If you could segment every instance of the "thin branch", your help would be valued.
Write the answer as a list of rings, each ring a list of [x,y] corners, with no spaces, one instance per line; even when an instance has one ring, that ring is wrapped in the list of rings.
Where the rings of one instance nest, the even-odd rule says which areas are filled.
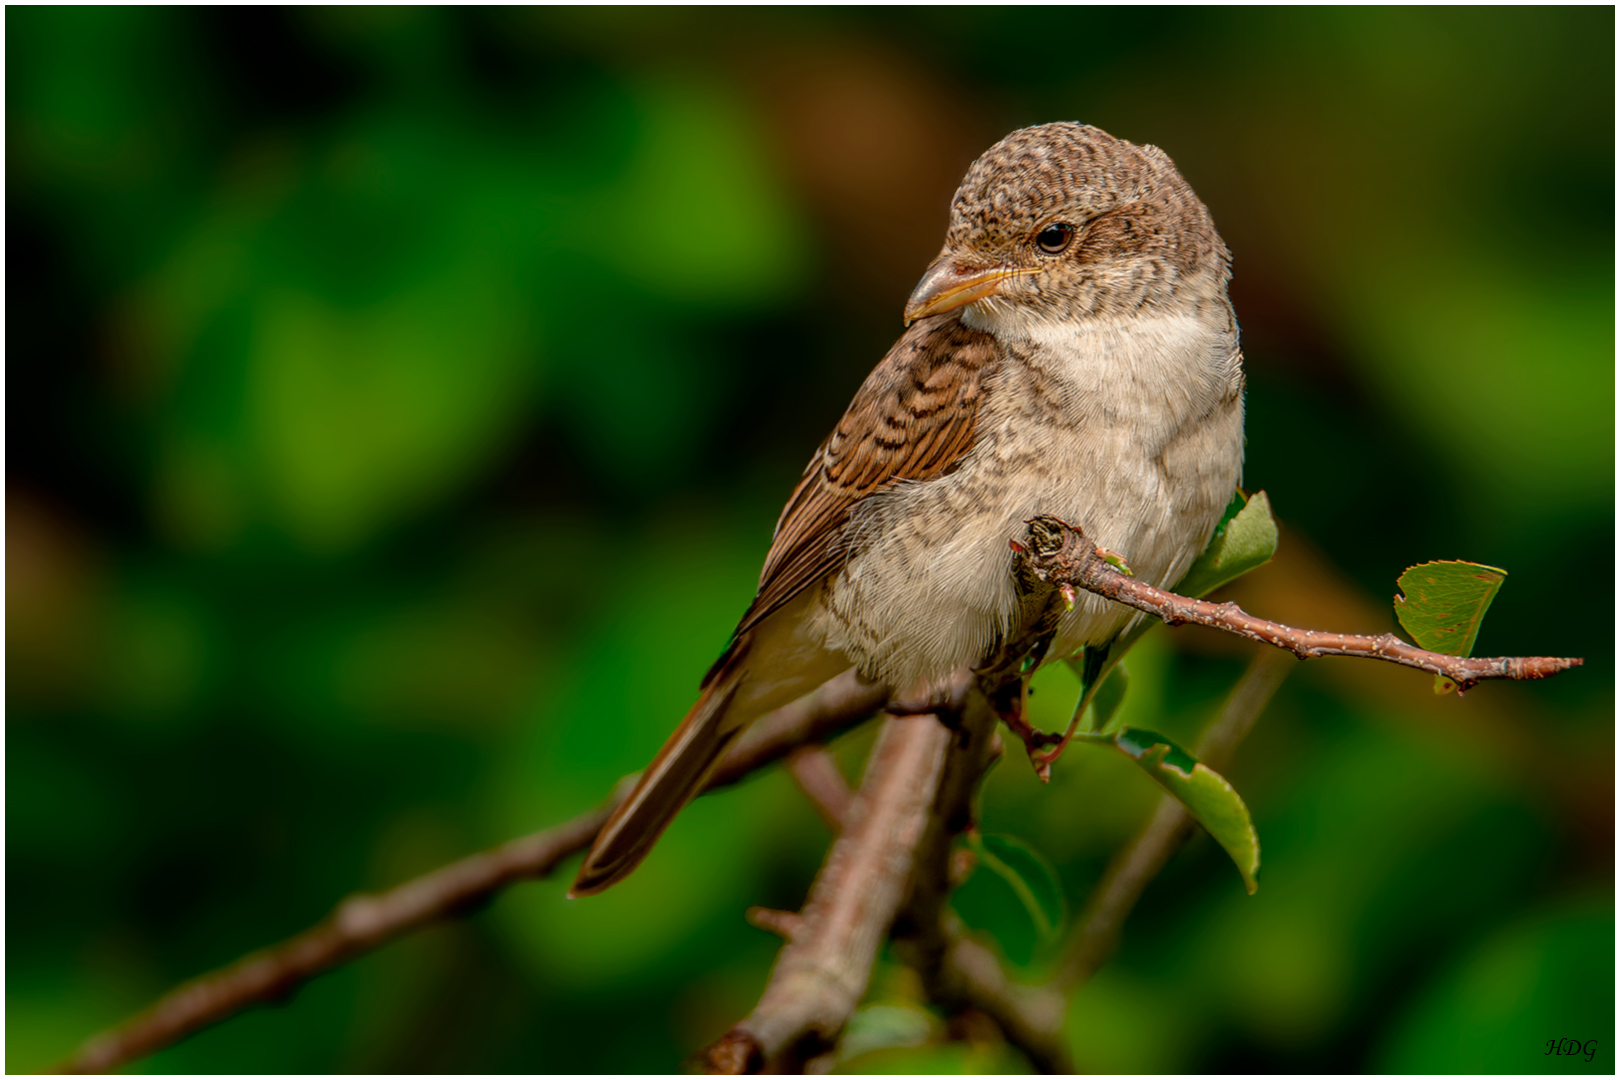
[[[1150,586],[1115,569],[1080,530],[1048,516],[1030,521],[1031,552],[1025,552],[1036,575],[1051,584],[1077,586],[1158,617],[1173,626],[1191,621],[1288,650],[1301,659],[1328,656],[1347,656],[1381,660],[1415,668],[1454,680],[1460,694],[1484,679],[1527,680],[1545,678],[1583,663],[1581,658],[1525,657],[1468,658],[1428,651],[1409,644],[1389,633],[1377,637],[1298,629],[1247,614],[1234,603],[1216,603],[1184,597]]]
[[[1144,891],[1194,829],[1194,820],[1179,801],[1168,795],[1162,796],[1151,819],[1130,845],[1116,854],[1091,897],[1053,987],[1066,995],[1087,981],[1116,949],[1125,920]],[[1224,767],[1296,662],[1286,653],[1261,649],[1234,688],[1220,713],[1201,739],[1195,757],[1216,769]]]
[[[742,737],[736,747],[725,755],[705,790],[710,791],[735,783],[763,767],[780,759],[802,745],[826,741],[870,717],[884,706],[890,692],[885,685],[862,682],[852,669],[826,683],[811,694],[756,721]]]
[[[185,983],[121,1025],[93,1037],[52,1071],[69,1073],[106,1072],[150,1054],[253,1005],[280,1000],[308,980],[426,924],[470,910],[515,882],[546,876],[565,858],[587,847],[629,787],[622,782],[608,802],[564,824],[469,857],[379,894],[345,899],[326,920],[292,938]],[[706,790],[727,786],[809,742],[827,739],[883,707],[888,688],[859,681],[851,671],[830,681],[809,696],[759,720],[723,760]]]
[[[588,845],[605,822],[616,799],[565,824],[471,856],[376,896],[359,895],[343,900],[326,920],[286,941],[247,956],[226,967],[187,982],[123,1024],[92,1038],[52,1071],[66,1073],[106,1072],[152,1053],[255,1004],[282,1000],[305,981],[370,951],[404,933],[469,906],[513,882],[546,874],[562,859]]]
[[[1062,991],[1052,986],[1027,986],[1011,981],[994,952],[966,935],[954,915],[945,920],[942,928],[947,947],[937,981],[930,986],[931,996],[945,1004],[955,1001],[976,1008],[994,1020],[1010,1043],[1022,1050],[1038,1070],[1051,1075],[1074,1072],[1066,1035],[1067,1001]]]
[[[764,992],[755,1009],[703,1055],[708,1071],[729,1073],[800,1068],[803,1062],[830,1048],[865,991],[876,955],[905,896],[915,852],[928,825],[953,734],[931,714],[892,718],[885,722],[839,838],[834,843],[816,879],[791,941],[782,949]]]
[[[755,905],[745,911],[745,920],[751,925],[776,935],[786,941],[791,941],[800,931],[802,924],[802,917],[796,912],[769,908]]]
[[[788,756],[787,766],[791,776],[822,819],[834,833],[840,831],[848,813],[853,794],[834,757],[826,747],[818,745],[805,745],[796,749]]]

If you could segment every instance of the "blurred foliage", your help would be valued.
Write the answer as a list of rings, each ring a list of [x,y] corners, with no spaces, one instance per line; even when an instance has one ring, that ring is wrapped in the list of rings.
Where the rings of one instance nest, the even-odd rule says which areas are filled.
[[[1421,674],[1320,660],[1295,673],[1229,770],[1266,843],[1266,888],[1250,899],[1205,837],[1172,862],[1128,924],[1121,953],[1074,1000],[1070,1033],[1083,1068],[1122,1071],[1613,1071],[1614,19],[1613,9],[902,10],[11,8],[8,29],[7,1068],[37,1069],[184,978],[307,925],[352,889],[377,888],[586,808],[656,749],[748,600],[775,514],[806,457],[896,334],[903,299],[941,240],[949,195],[970,159],[1015,126],[1074,118],[1170,151],[1231,245],[1250,373],[1247,484],[1269,490],[1285,524],[1277,560],[1228,591],[1251,610],[1307,626],[1384,632],[1394,575],[1424,558],[1474,558],[1512,571],[1476,651],[1587,656],[1588,667],[1554,681],[1435,699]],[[568,903],[561,880],[517,887],[474,918],[420,934],[151,1059],[153,1071],[664,1071],[748,1011],[776,947],[740,919],[746,905],[797,906],[828,837],[786,778],[774,773],[688,809],[638,875],[602,898]],[[1011,760],[990,777],[983,828],[1034,844],[1076,906],[1157,796],[1119,755],[1069,754],[1045,789]],[[1246,647],[1191,628],[1142,640],[1119,720],[1192,745],[1247,656]],[[916,1007],[916,989],[887,961],[877,973],[854,1070],[1016,1069],[1017,1053]],[[1035,978],[1055,961],[1016,906],[962,904]],[[1061,727],[1078,692],[1074,673],[1051,667],[1037,678],[1036,718]],[[1552,1038],[1598,1039],[1597,1059],[1542,1056]],[[634,543],[634,573],[602,569]],[[841,746],[852,769],[869,733]]]

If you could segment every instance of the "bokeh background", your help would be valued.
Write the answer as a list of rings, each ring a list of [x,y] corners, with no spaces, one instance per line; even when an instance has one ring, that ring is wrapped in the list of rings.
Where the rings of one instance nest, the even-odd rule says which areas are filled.
[[[1397,574],[1428,558],[1472,558],[1510,571],[1476,651],[1587,656],[1587,668],[1542,685],[1492,685],[1440,700],[1420,673],[1333,660],[1297,669],[1228,773],[1254,811],[1267,862],[1257,897],[1202,837],[1147,892],[1115,961],[1075,998],[1069,1029],[1082,1068],[1127,1071],[1614,1071],[1614,10],[775,10],[11,9],[7,26],[6,1067],[36,1070],[181,980],[311,924],[349,891],[379,888],[587,808],[659,745],[750,597],[775,514],[808,455],[899,331],[902,302],[942,240],[948,197],[971,158],[1015,126],[1074,118],[1167,150],[1207,203],[1232,250],[1249,373],[1247,485],[1268,490],[1285,528],[1279,559],[1230,591],[1252,611],[1324,628],[1384,632]],[[142,1068],[180,1072],[669,1070],[745,1013],[763,985],[777,942],[741,921],[746,905],[797,906],[828,838],[786,777],[777,772],[690,808],[637,876],[602,898],[568,904],[562,880],[519,886],[470,919],[422,933],[153,1058]],[[1128,763],[1076,748],[1046,789],[1012,756],[992,775],[984,820],[1047,855],[1076,907],[1157,796]],[[1192,742],[1251,653],[1204,630],[1154,631],[1133,658],[1129,721]],[[861,1023],[866,1042],[933,1040],[854,1059],[857,1069],[1018,1069],[1023,1061],[982,1033],[954,1045],[885,960]],[[960,905],[1029,979],[1056,959],[981,874]],[[1053,725],[1073,684],[1049,675],[1035,701]],[[1544,1056],[1553,1038],[1597,1039],[1596,1060]],[[839,747],[852,771],[869,733]],[[603,566],[635,545],[634,573]]]

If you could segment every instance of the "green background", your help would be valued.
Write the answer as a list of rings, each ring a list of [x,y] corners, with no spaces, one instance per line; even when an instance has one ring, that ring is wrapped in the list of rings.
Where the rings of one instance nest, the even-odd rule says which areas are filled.
[[[39,1069],[179,981],[318,920],[345,893],[384,886],[587,808],[657,748],[748,601],[776,512],[809,454],[897,333],[903,300],[942,240],[948,197],[971,158],[1014,127],[1064,118],[1166,148],[1206,202],[1231,249],[1249,372],[1247,486],[1267,489],[1284,527],[1279,560],[1228,591],[1253,611],[1325,628],[1383,633],[1398,573],[1423,559],[1468,558],[1509,570],[1476,652],[1587,656],[1588,667],[1544,685],[1482,685],[1462,700],[1434,698],[1427,675],[1327,659],[1296,670],[1227,773],[1254,811],[1266,864],[1253,899],[1207,837],[1196,840],[1146,893],[1115,960],[1076,996],[1069,1027],[1081,1068],[1123,1071],[1613,1071],[1614,10],[775,10],[7,9],[7,1069]],[[566,903],[563,880],[518,886],[473,918],[424,932],[150,1059],[155,1071],[667,1071],[749,1010],[777,944],[741,921],[746,905],[797,906],[828,836],[782,773],[690,807],[635,878],[598,900]],[[1124,758],[1075,747],[1045,789],[1013,754],[991,775],[984,818],[1050,858],[1074,910],[1157,796]],[[1134,657],[1124,721],[1193,744],[1249,647],[1193,629],[1153,632]],[[983,874],[959,905],[1032,978],[1057,958]],[[874,1044],[943,1035],[886,962],[862,1021]],[[982,1039],[858,1059],[866,1069],[1020,1068],[1022,1059]],[[1053,673],[1037,687],[1038,718],[1055,725],[1073,681]],[[1543,1056],[1553,1038],[1596,1039],[1596,1059]]]

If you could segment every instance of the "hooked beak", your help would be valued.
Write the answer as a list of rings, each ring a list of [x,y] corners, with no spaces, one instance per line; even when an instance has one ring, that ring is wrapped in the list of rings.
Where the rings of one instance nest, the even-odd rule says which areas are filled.
[[[987,269],[962,266],[947,254],[930,266],[908,300],[903,316],[906,327],[919,318],[950,311],[998,293],[1002,281],[1034,271],[1030,269],[998,266]]]

